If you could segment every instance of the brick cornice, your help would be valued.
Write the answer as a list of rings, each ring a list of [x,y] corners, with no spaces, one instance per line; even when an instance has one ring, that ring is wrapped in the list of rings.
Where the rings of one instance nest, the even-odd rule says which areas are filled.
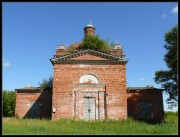
[[[83,50],[78,52],[66,55],[60,56],[56,55],[54,58],[50,59],[50,60],[53,65],[56,64],[83,64],[81,63],[86,64],[125,64],[129,61],[125,59],[124,56],[116,56],[101,52],[89,49],[85,50]],[[109,60],[69,60],[69,59],[84,55],[86,54],[89,54],[101,57],[107,59]]]

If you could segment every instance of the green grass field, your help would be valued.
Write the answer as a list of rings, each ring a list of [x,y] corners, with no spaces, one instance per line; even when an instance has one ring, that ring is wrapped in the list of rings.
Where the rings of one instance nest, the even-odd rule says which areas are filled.
[[[81,135],[85,134],[96,135],[94,134],[101,135],[103,134],[106,135],[153,135],[151,134],[158,135],[178,135],[178,113],[166,112],[165,115],[165,123],[157,124],[159,123],[151,123],[151,124],[144,122],[136,121],[129,118],[125,120],[117,120],[89,121],[77,120],[65,119],[61,119],[56,121],[35,119],[25,119],[7,118],[3,117],[2,120],[2,134],[5,135],[57,135],[59,134],[64,135],[62,134],[76,135],[81,134]]]

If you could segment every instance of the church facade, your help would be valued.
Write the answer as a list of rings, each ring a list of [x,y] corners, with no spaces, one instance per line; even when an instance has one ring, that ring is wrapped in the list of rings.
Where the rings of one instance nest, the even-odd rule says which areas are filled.
[[[17,100],[16,101],[16,114],[20,117],[31,117],[35,118],[42,117],[51,118],[53,121],[61,118],[69,118],[89,120],[112,119],[125,119],[128,117],[132,117],[136,119],[149,120],[156,120],[160,121],[164,119],[164,115],[162,93],[162,89],[157,89],[150,85],[143,87],[136,87],[126,88],[126,64],[128,61],[125,57],[122,47],[120,45],[116,45],[110,52],[102,52],[89,49],[83,50],[79,50],[78,47],[83,42],[79,42],[67,47],[61,44],[56,50],[56,54],[50,60],[53,66],[53,88],[52,92],[48,91],[41,91],[39,87],[28,87],[20,89],[16,89]],[[93,25],[88,25],[84,27],[84,36],[89,35],[94,36],[95,28]]]

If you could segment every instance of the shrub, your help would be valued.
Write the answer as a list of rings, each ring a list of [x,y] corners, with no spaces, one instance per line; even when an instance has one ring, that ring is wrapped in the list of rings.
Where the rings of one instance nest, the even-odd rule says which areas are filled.
[[[3,92],[2,90],[2,105],[3,109],[2,107],[3,111],[2,109],[3,115],[3,116],[8,117],[15,116],[15,111],[16,97],[16,93],[13,91],[8,91],[4,90]]]
[[[42,82],[39,83],[40,87],[42,91],[45,90],[52,90],[53,84],[53,79],[51,75],[50,78],[46,79],[43,79]]]
[[[90,35],[86,35],[88,36],[84,37],[82,44],[80,44],[79,49],[90,49],[100,51],[111,51],[111,48],[108,44],[108,43],[103,40],[101,40],[99,35],[92,36]]]

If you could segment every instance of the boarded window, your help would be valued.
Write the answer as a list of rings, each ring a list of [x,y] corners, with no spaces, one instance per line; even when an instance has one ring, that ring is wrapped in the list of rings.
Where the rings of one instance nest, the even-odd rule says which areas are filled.
[[[139,113],[140,119],[145,120],[150,120],[151,118],[151,114],[150,103],[147,101],[141,101],[140,104],[140,108],[138,109],[140,109]]]

